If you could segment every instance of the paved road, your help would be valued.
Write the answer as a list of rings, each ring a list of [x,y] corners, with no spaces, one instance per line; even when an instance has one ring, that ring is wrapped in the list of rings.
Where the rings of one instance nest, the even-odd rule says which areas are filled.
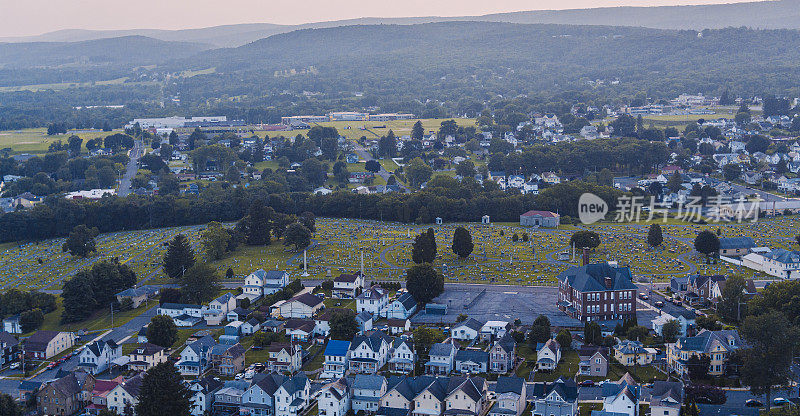
[[[788,198],[774,194],[761,190],[754,188],[748,187],[734,183],[728,182],[734,192],[743,192],[749,194],[756,194],[763,200],[767,202],[779,201],[783,201],[788,200]]]
[[[360,158],[366,161],[375,160],[370,153],[365,149],[358,143],[354,141],[354,151],[358,154]],[[388,172],[381,164],[380,171],[376,173],[386,182],[393,173]],[[403,185],[398,183],[401,188],[405,190],[406,189]]]
[[[125,172],[120,181],[120,187],[118,191],[118,196],[127,196],[132,192],[131,185],[133,178],[135,177],[138,170],[138,163],[139,159],[144,153],[144,146],[142,142],[138,140],[134,142],[134,147],[130,150],[129,155],[130,159]]]

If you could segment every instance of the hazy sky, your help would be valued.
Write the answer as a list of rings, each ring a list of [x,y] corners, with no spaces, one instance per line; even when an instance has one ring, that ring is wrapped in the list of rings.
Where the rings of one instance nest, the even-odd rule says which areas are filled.
[[[456,16],[527,10],[582,8],[625,5],[636,6],[726,3],[738,2],[743,0],[379,0],[92,0],[0,0],[0,36],[19,36],[34,35],[61,29],[121,29],[144,28],[173,29],[195,28],[227,24],[265,22],[269,23],[292,24],[363,17]]]

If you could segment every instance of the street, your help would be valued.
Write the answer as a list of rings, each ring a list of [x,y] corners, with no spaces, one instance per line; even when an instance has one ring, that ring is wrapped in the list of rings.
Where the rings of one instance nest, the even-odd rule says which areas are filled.
[[[132,192],[131,185],[133,178],[135,177],[138,170],[138,163],[139,159],[144,153],[144,146],[142,142],[138,140],[134,142],[134,146],[130,151],[129,155],[130,159],[125,172],[120,181],[120,187],[119,185],[118,195],[123,197],[128,195]]]

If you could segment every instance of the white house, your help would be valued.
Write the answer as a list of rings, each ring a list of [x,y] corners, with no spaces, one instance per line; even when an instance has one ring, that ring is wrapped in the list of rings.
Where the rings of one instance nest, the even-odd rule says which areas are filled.
[[[202,375],[211,365],[211,352],[216,342],[212,336],[207,335],[186,346],[181,352],[179,361],[175,364],[181,375],[186,376],[195,376]]]
[[[610,412],[630,416],[639,416],[639,409],[640,387],[627,372],[618,382],[607,382],[603,384],[602,394],[603,396],[603,411]]]
[[[241,409],[248,411],[251,416],[270,416],[274,414],[276,404],[275,401],[275,394],[284,382],[286,378],[280,374],[272,373],[262,373],[255,375],[252,381],[241,396]]]
[[[352,373],[361,373],[374,374],[387,363],[389,353],[390,341],[389,337],[379,331],[375,331],[368,336],[358,336],[354,337],[350,345],[350,349],[349,368]]]
[[[537,369],[542,370],[553,370],[556,368],[561,357],[560,345],[553,339],[549,339],[537,352]]]
[[[353,390],[353,396],[352,409],[354,412],[363,411],[372,413],[377,411],[380,406],[380,400],[386,394],[387,388],[387,381],[384,377],[379,375],[358,374],[354,377],[352,386]]]
[[[496,395],[495,399],[496,403],[489,411],[489,416],[520,416],[525,409],[527,401],[527,386],[525,380],[519,377],[515,377],[499,376],[494,390]]]
[[[452,338],[459,340],[472,340],[477,338],[480,334],[481,329],[483,326],[483,324],[473,318],[468,318],[468,319],[452,327],[450,333]]]
[[[360,313],[365,311],[375,316],[378,316],[380,311],[386,307],[389,302],[389,296],[388,291],[376,285],[365,290],[356,297],[356,311]]]
[[[79,362],[78,366],[84,368],[90,373],[94,375],[99,374],[107,370],[113,361],[121,357],[121,347],[116,344],[112,339],[105,341],[95,341],[85,346],[79,356]]]
[[[416,311],[417,303],[411,294],[407,292],[402,292],[394,299],[387,304],[380,312],[380,316],[389,319],[407,319]]]
[[[224,293],[224,294],[213,300],[209,303],[208,308],[212,310],[219,311],[223,314],[226,314],[230,311],[236,308],[236,298],[230,293]]]
[[[157,314],[169,316],[175,318],[182,315],[186,315],[199,318],[202,318],[203,307],[201,305],[172,303],[162,303],[157,310]]]
[[[203,416],[211,412],[211,407],[213,403],[214,394],[223,384],[210,376],[202,379],[191,381],[188,387],[191,393],[190,402],[190,411],[193,416]]]
[[[135,407],[138,403],[138,398],[144,373],[140,373],[135,376],[121,383],[111,390],[107,395],[107,408],[112,411],[120,415],[123,415],[127,406]]]
[[[316,312],[323,308],[323,302],[321,298],[307,293],[303,293],[298,295],[297,295],[280,305],[280,315],[286,318],[303,318],[307,319],[312,317]]]
[[[318,404],[319,416],[344,416],[350,410],[352,394],[350,384],[346,378],[340,377],[339,379],[323,387],[322,391],[318,399]]]
[[[438,343],[431,346],[429,354],[429,361],[425,364],[426,374],[437,375],[447,375],[454,370],[455,357],[458,350],[454,344],[450,343]]]
[[[302,373],[285,380],[275,393],[275,416],[295,416],[301,413],[310,404],[310,383],[307,377]]]
[[[329,340],[324,351],[324,356],[323,371],[319,378],[326,379],[333,379],[343,377],[348,367],[348,362],[350,351],[350,341],[333,340]]]
[[[289,284],[289,276],[287,272],[283,271],[273,270],[268,272],[261,269],[258,269],[246,277],[242,288],[244,293],[255,298],[274,293],[280,290]]]
[[[363,275],[359,272],[352,274],[342,274],[334,279],[334,286],[332,292],[332,296],[337,297],[353,298],[357,296],[357,292],[365,287],[365,280]]]
[[[796,251],[790,251],[778,248],[767,253],[763,253],[762,271],[772,276],[784,279],[796,279],[800,278],[800,252]]]
[[[391,352],[391,356],[388,363],[390,371],[400,373],[412,373],[416,362],[416,354],[413,343],[411,340],[403,338],[395,338],[392,344]]]
[[[498,339],[505,335],[508,330],[510,326],[509,322],[492,320],[493,321],[488,321],[481,327],[480,332],[480,339],[483,341],[489,341],[494,339]]]

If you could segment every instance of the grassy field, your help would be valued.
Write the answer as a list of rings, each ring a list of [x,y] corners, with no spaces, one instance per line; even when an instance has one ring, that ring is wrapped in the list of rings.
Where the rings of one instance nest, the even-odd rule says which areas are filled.
[[[20,86],[10,86],[0,87],[0,92],[8,92],[29,91],[34,92],[50,90],[62,90],[72,88],[97,86],[112,85],[117,85],[125,83],[128,79],[126,76],[118,79],[90,82],[74,82],[39,84]],[[137,82],[138,85],[145,84],[141,82]]]
[[[381,122],[373,121],[343,121],[312,123],[312,125],[318,125],[326,127],[336,127],[340,135],[354,141],[364,137],[368,139],[376,139],[387,134],[390,129],[399,137],[406,135],[410,135],[412,127],[419,120],[414,119],[410,120],[401,120]],[[291,131],[270,132],[266,133],[262,132],[256,132],[262,139],[266,134],[270,137],[293,137],[299,134],[306,134],[309,130],[289,130]],[[437,132],[442,122],[449,119],[420,119],[427,134]],[[454,119],[460,127],[475,126],[475,119]]]
[[[416,234],[429,227],[434,227],[438,250],[434,266],[441,270],[449,282],[553,285],[557,275],[571,265],[579,264],[580,256],[571,257],[568,241],[577,227],[565,225],[557,229],[530,229],[510,223],[487,226],[471,223],[420,226],[396,223],[320,218],[308,254],[308,272],[312,277],[321,278],[359,270],[363,251],[365,272],[374,279],[400,279],[411,264],[411,242]],[[663,225],[664,245],[656,250],[649,248],[646,242],[647,226],[638,224],[604,224],[581,227],[599,232],[602,244],[590,254],[592,261],[609,260],[631,268],[633,274],[661,281],[696,270],[700,273],[721,274],[740,273],[748,277],[767,278],[764,274],[722,262],[711,264],[693,250],[692,240],[700,231],[708,229],[725,237],[751,237],[757,246],[792,249],[800,221],[796,215],[736,225]],[[160,265],[165,249],[164,244],[180,232],[186,235],[201,259],[203,255],[199,235],[205,226],[190,226],[103,234],[96,239],[98,252],[85,259],[74,258],[60,249],[64,238],[0,246],[0,289],[19,288],[59,289],[65,279],[101,260],[117,257],[135,271],[140,280],[158,283],[167,282]],[[286,247],[278,240],[267,246],[242,246],[222,259],[211,263],[223,277],[228,268],[232,269],[237,280],[259,268],[286,270],[294,279],[303,273],[302,254]],[[457,226],[464,226],[471,233],[475,247],[469,259],[459,259],[449,248]],[[557,261],[557,253],[569,253],[568,260]],[[523,234],[528,234],[529,241],[524,241]]]
[[[83,145],[82,149],[86,151],[85,145],[88,140],[98,137],[104,137],[121,131],[121,130],[109,132],[98,131],[70,133],[63,135],[59,135],[47,136],[47,128],[37,128],[35,129],[28,129],[8,131],[0,131],[0,149],[10,148],[13,153],[46,153],[50,144],[59,140],[66,144],[67,140],[72,134],[76,134],[83,139]]]

